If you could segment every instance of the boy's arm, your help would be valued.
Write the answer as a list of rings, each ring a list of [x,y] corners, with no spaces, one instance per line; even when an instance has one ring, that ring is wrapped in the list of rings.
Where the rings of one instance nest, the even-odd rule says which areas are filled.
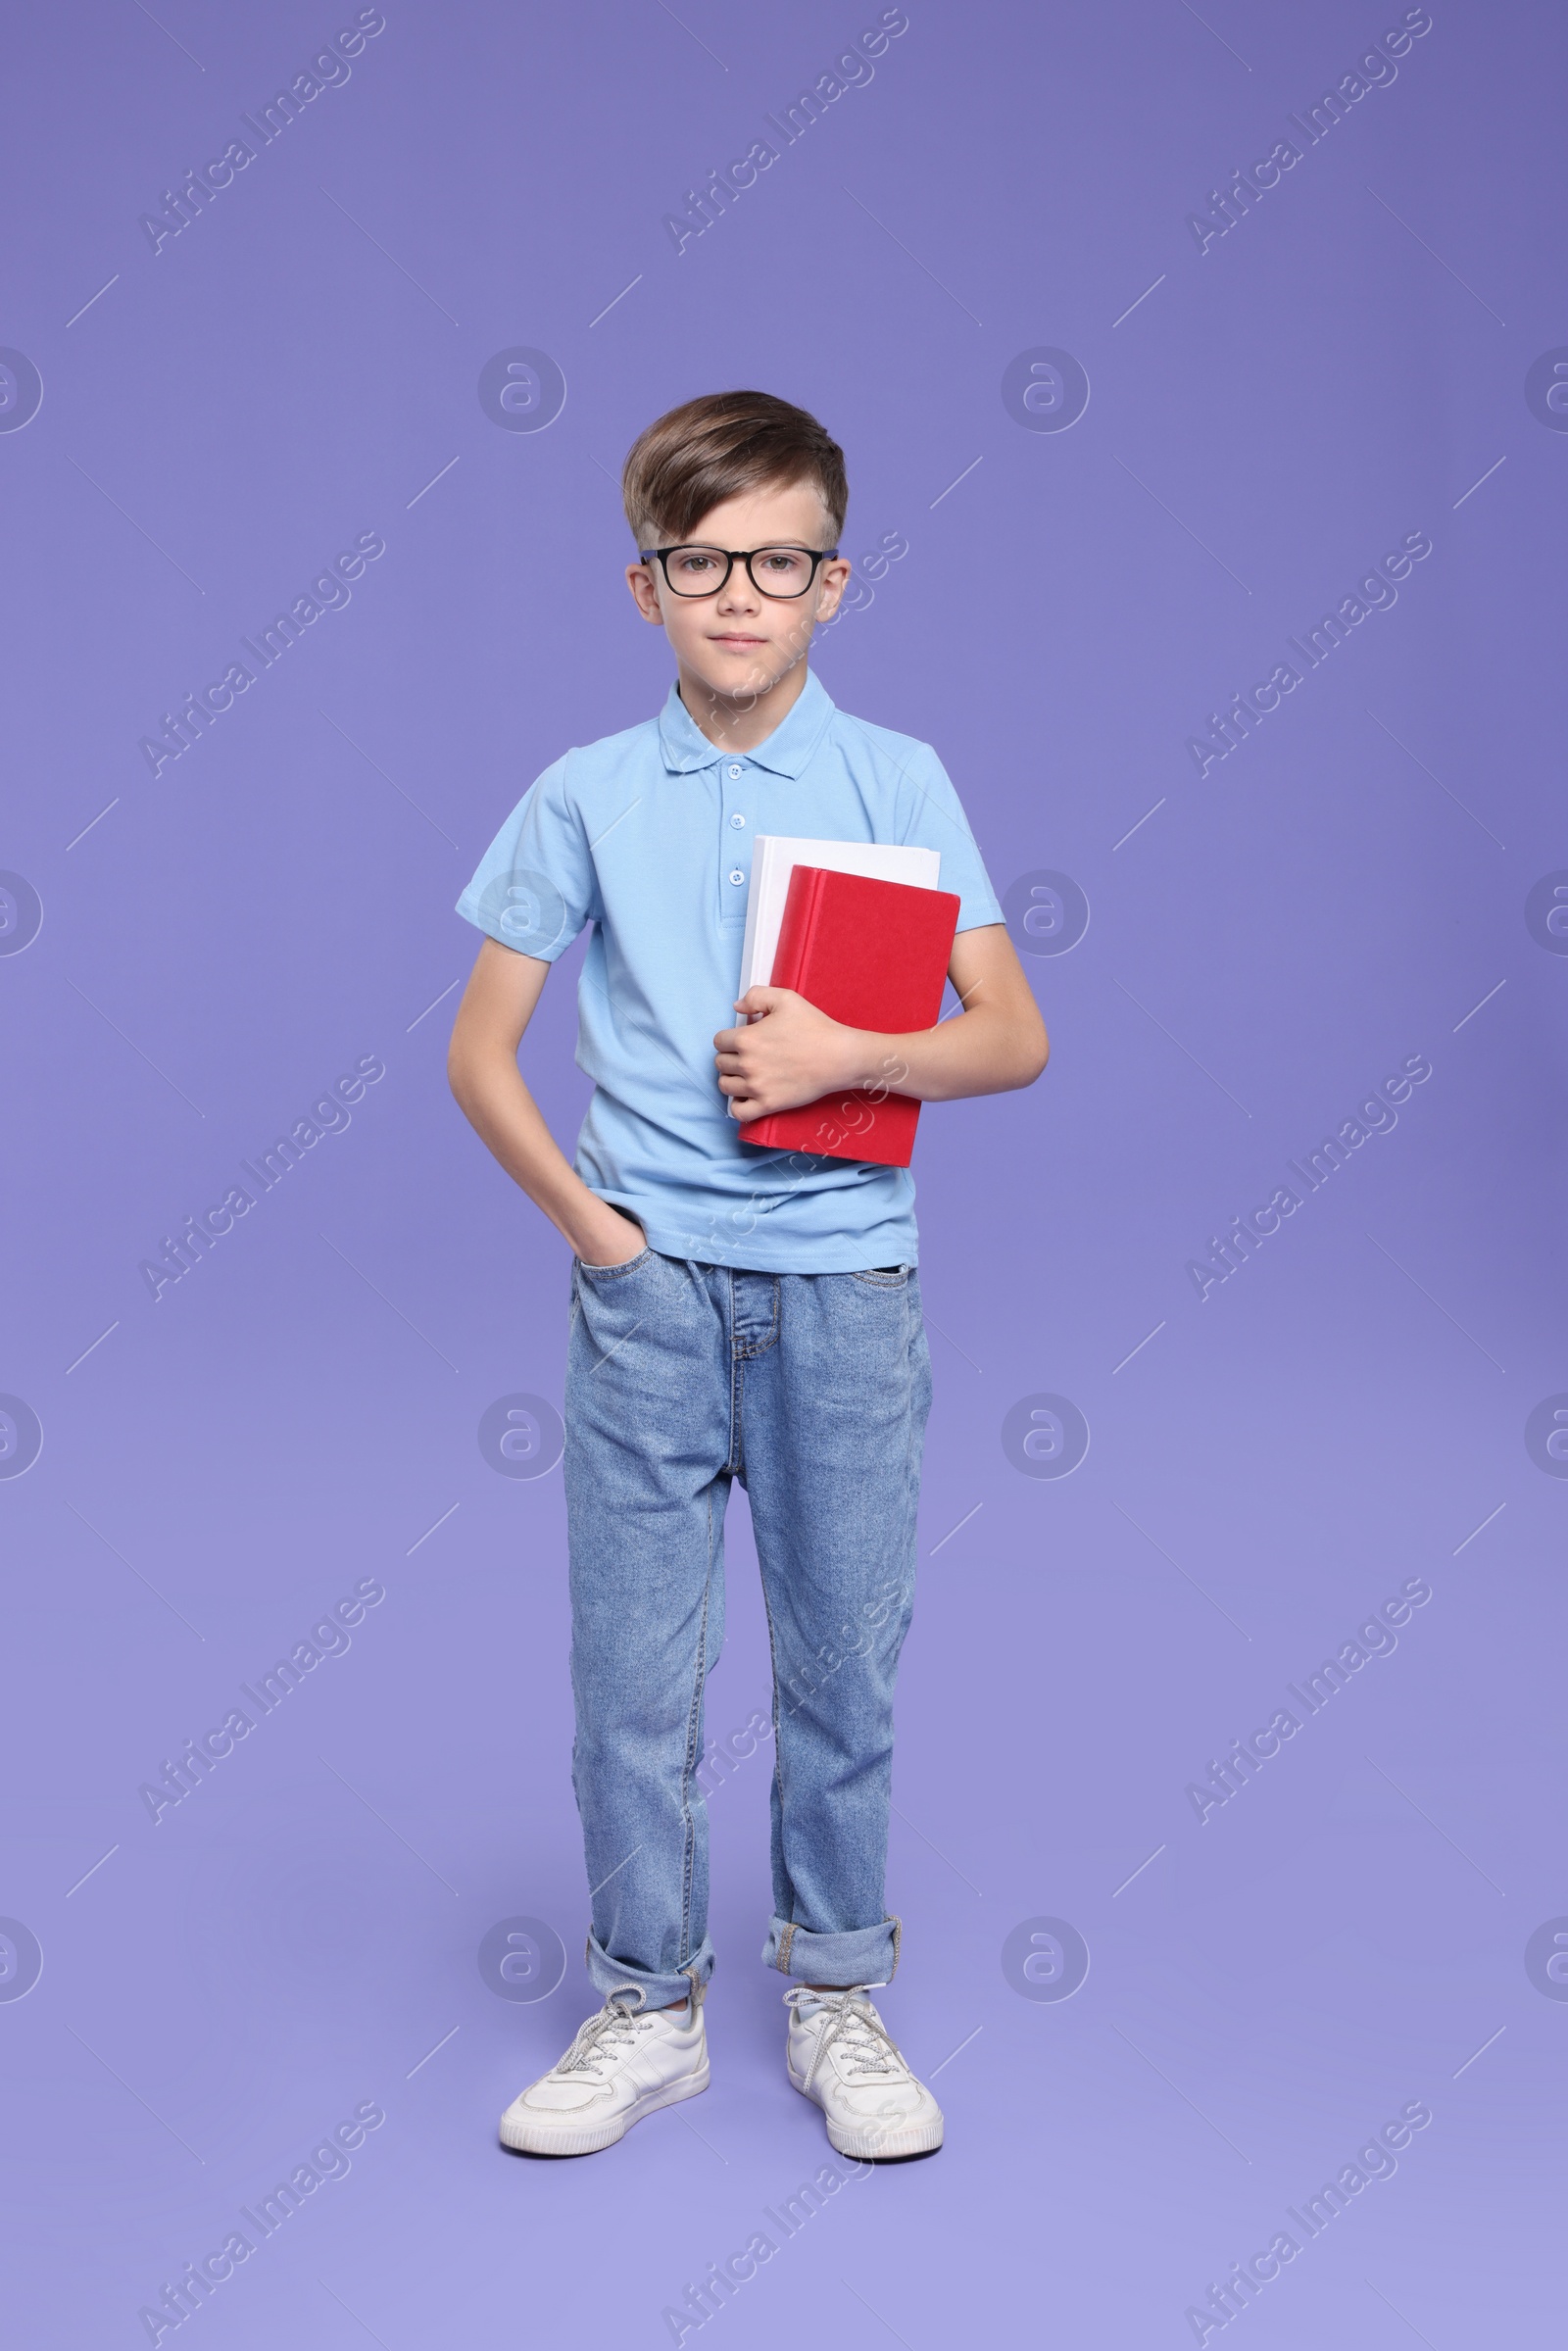
[[[627,1261],[647,1245],[639,1225],[598,1197],[581,1181],[556,1143],[519,1073],[516,1053],[551,968],[548,962],[514,951],[487,938],[480,950],[455,1022],[448,1056],[449,1081],[462,1109],[499,1162],[563,1234],[579,1259],[603,1267]]]
[[[919,1101],[941,1101],[1014,1089],[1032,1084],[1046,1066],[1049,1047],[1045,1025],[1005,928],[997,923],[971,928],[956,937],[948,974],[964,1009],[927,1031],[888,1036],[836,1024],[794,992],[759,986],[741,999],[736,1010],[764,1016],[714,1037],[720,1090],[732,1099],[741,1121],[807,1103],[841,1087],[883,1085]]]

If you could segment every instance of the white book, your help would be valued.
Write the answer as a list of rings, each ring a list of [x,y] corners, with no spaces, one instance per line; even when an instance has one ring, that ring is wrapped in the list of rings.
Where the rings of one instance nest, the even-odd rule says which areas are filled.
[[[739,994],[770,981],[791,875],[798,864],[935,890],[940,886],[940,853],[919,846],[758,835],[755,844],[744,935]]]

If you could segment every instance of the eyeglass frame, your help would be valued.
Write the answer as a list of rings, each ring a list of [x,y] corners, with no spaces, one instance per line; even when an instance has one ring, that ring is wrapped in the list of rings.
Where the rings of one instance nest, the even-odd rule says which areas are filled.
[[[800,601],[815,584],[817,568],[824,562],[839,557],[839,546],[820,551],[796,543],[773,541],[749,551],[726,550],[707,542],[679,542],[666,547],[639,551],[639,560],[646,563],[658,558],[669,592],[684,600],[698,601],[722,592],[732,575],[734,561],[744,561],[748,577],[757,593],[772,601]],[[812,570],[805,586],[789,596],[779,596],[761,586],[752,568],[753,558],[775,548],[788,552],[805,554],[812,558]],[[723,554],[726,559],[726,572],[716,586],[708,590],[693,592],[678,590],[669,578],[667,561],[670,556],[687,548],[699,548],[706,552]]]

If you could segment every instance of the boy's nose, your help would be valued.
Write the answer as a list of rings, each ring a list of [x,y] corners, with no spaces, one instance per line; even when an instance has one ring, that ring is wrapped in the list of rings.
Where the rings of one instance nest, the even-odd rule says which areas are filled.
[[[732,567],[730,577],[718,595],[717,610],[722,612],[755,612],[760,608],[760,598],[743,565],[738,563]]]

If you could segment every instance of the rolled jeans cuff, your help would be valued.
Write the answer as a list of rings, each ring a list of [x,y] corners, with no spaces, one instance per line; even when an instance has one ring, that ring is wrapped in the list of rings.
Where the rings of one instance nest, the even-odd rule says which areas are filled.
[[[642,2007],[649,2010],[668,2006],[687,1998],[694,1986],[703,1990],[713,1972],[714,1952],[707,1936],[686,1967],[673,1973],[652,1974],[612,1958],[589,1932],[584,1957],[591,1983],[605,1996],[625,1987],[640,1986],[644,1993]]]
[[[815,1933],[773,1917],[762,1954],[764,1962],[794,1980],[839,1987],[888,1983],[897,1969],[903,1922],[891,1915],[873,1928],[833,1934]]]

